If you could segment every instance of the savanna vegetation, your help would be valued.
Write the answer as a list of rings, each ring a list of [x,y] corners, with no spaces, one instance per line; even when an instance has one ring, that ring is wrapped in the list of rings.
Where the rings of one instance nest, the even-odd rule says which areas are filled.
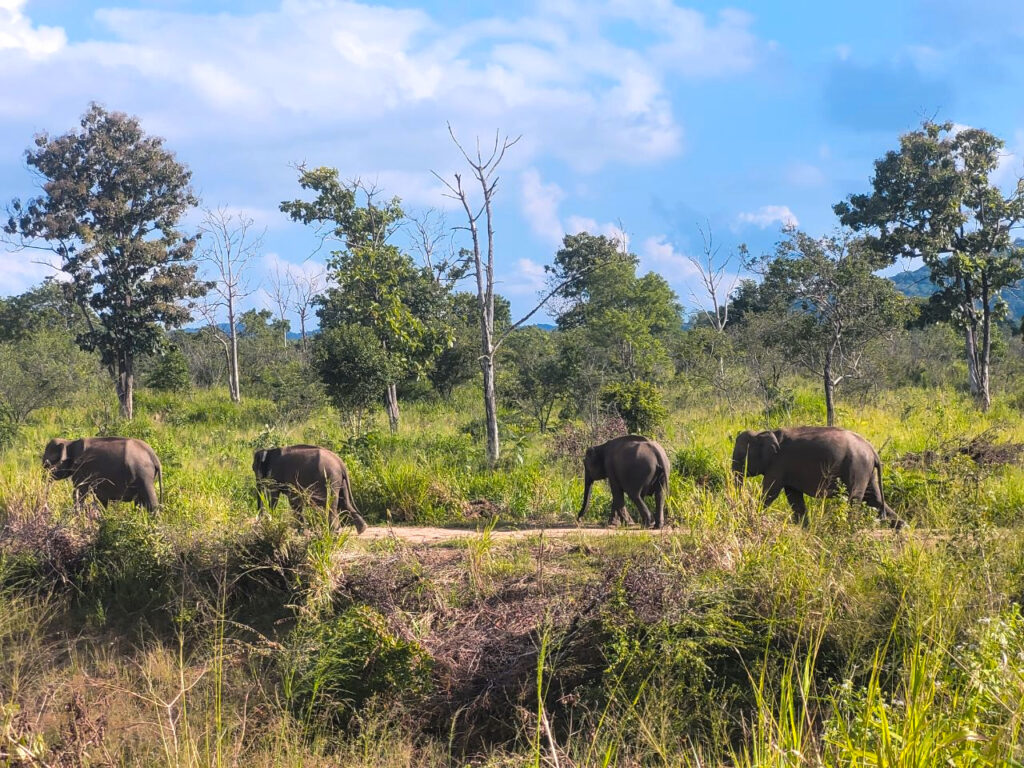
[[[247,268],[259,246],[250,224],[210,208],[200,241],[178,231],[182,207],[192,203],[187,171],[133,120],[92,107],[77,138],[40,136],[28,162],[48,179],[38,200],[12,203],[6,234],[27,247],[54,247],[74,282],[53,281],[0,302],[0,765],[458,765],[1003,766],[1024,762],[1024,377],[1024,343],[999,294],[1021,277],[1021,250],[1011,238],[1021,191],[1005,195],[987,182],[1000,143],[991,136],[927,124],[879,162],[870,195],[854,195],[835,209],[846,229],[824,238],[787,230],[774,253],[743,257],[752,278],[732,288],[712,257],[702,269],[709,302],[686,313],[664,276],[641,273],[625,242],[581,232],[568,236],[550,262],[550,289],[539,297],[556,327],[540,329],[496,293],[491,266],[501,252],[489,226],[499,162],[515,141],[497,141],[493,155],[464,155],[484,199],[474,202],[457,176],[450,187],[468,215],[471,242],[442,254],[445,228],[427,214],[415,219],[416,248],[400,239],[410,217],[399,201],[325,168],[302,170],[281,211],[318,230],[332,249],[323,283],[277,280],[281,311],[243,310]],[[794,526],[782,501],[764,509],[756,481],[734,486],[728,464],[734,436],[742,429],[828,422],[856,430],[880,449],[886,500],[909,525],[899,533],[877,525],[873,510],[841,500],[812,500],[808,526]],[[580,459],[586,447],[630,430],[657,437],[673,462],[667,533],[622,529],[599,535],[610,497],[601,484],[584,527],[574,526],[583,491]],[[147,440],[163,462],[164,498],[156,515],[122,504],[74,508],[70,484],[44,476],[39,457],[49,437],[117,434]],[[326,446],[344,457],[369,535],[331,528],[326,514],[256,513],[252,451],[293,442]],[[908,300],[877,272],[910,252],[932,265],[937,289],[932,299]],[[395,533],[404,523],[448,527],[441,540],[416,544]],[[289,336],[289,301],[303,305],[300,338]],[[208,320],[201,329],[180,330],[192,310]],[[193,252],[214,268],[197,275]],[[92,148],[72,163],[56,155]]]

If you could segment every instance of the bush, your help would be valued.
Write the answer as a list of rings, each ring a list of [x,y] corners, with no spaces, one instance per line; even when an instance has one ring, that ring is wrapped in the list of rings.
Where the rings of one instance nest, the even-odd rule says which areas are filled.
[[[154,389],[171,392],[186,392],[190,390],[192,385],[187,361],[184,355],[177,346],[171,345],[161,357],[146,379],[146,385]]]
[[[712,489],[722,489],[728,481],[728,474],[719,456],[715,452],[703,445],[694,445],[688,448],[683,448],[676,452],[673,462],[673,472],[679,477],[691,481],[696,485]]]
[[[414,642],[400,638],[391,631],[384,616],[367,606],[353,606],[331,621],[301,624],[291,635],[284,671],[284,691],[293,710],[306,724],[325,723],[334,728],[342,728],[374,695],[397,696],[414,701],[429,691],[431,659],[424,649]]]
[[[651,434],[667,419],[667,411],[663,403],[661,392],[655,385],[647,381],[638,380],[633,382],[615,383],[607,385],[602,389],[600,397],[602,407],[609,411],[616,412],[622,417],[631,433]]]

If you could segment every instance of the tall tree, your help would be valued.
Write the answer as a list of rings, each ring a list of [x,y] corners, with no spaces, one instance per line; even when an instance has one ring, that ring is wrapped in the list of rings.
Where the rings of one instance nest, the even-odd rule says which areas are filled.
[[[199,308],[216,337],[224,347],[228,367],[230,399],[234,402],[241,402],[241,393],[238,350],[238,326],[239,302],[253,292],[253,286],[247,273],[253,260],[261,253],[263,233],[252,233],[253,219],[243,214],[234,213],[225,207],[206,210],[200,227],[201,239],[198,261],[206,266],[213,278],[209,292]],[[225,317],[227,321],[226,332],[218,324],[220,317]]]
[[[189,309],[179,303],[182,299],[196,299],[205,293],[206,285],[195,279],[196,267],[191,261],[196,238],[183,235],[177,227],[183,214],[198,203],[189,185],[191,172],[163,147],[163,139],[145,135],[137,118],[92,104],[81,120],[80,129],[54,138],[44,132],[35,137],[35,148],[26,152],[26,164],[40,176],[43,195],[27,201],[13,200],[5,232],[18,238],[21,245],[50,249],[61,259],[60,269],[72,277],[75,302],[80,306],[88,329],[77,337],[83,349],[98,351],[114,379],[123,417],[132,418],[136,356],[156,351],[164,337],[164,329],[181,325],[190,318]]]
[[[868,245],[893,260],[900,256],[919,257],[930,267],[932,280],[940,289],[940,297],[963,334],[971,390],[981,410],[990,407],[991,322],[1006,310],[999,292],[1024,276],[1024,249],[1014,244],[1010,233],[1024,222],[1024,179],[1018,179],[1012,191],[1006,196],[992,180],[1005,142],[986,131],[972,128],[955,129],[952,123],[925,122],[921,129],[900,136],[900,146],[875,162],[871,194],[855,194],[833,207],[843,224],[867,233]]]
[[[865,242],[846,233],[816,239],[798,230],[789,230],[772,255],[757,260],[750,265],[765,276],[760,285],[748,280],[743,283],[736,303],[745,308],[741,315],[746,320],[752,314],[768,314],[776,319],[770,343],[783,345],[791,359],[822,382],[826,407],[826,424],[835,425],[835,391],[844,379],[863,374],[863,354],[872,343],[904,326],[911,313],[911,304],[889,280],[873,275],[889,261],[869,248]]]
[[[390,241],[405,216],[398,197],[380,201],[378,191],[357,181],[342,183],[336,169],[322,167],[310,170],[300,169],[300,186],[315,193],[313,201],[297,200],[282,202],[281,209],[296,220],[317,225],[324,238],[338,242],[341,247],[333,251],[327,265],[333,285],[321,299],[318,314],[322,329],[351,325],[361,325],[371,330],[393,363],[387,367],[395,376],[384,392],[391,431],[397,431],[400,416],[397,389],[398,376],[418,373],[446,342],[447,330],[433,322],[439,317],[433,304],[444,292],[427,269],[417,268],[412,259]]]
[[[290,290],[290,305],[299,320],[301,344],[303,354],[307,353],[307,325],[316,304],[326,287],[326,274],[324,270],[318,269],[312,272],[289,266],[287,273],[287,279]]]
[[[494,220],[494,199],[499,183],[498,170],[508,150],[518,142],[519,138],[503,137],[496,131],[493,145],[485,151],[478,140],[472,154],[458,141],[449,123],[449,135],[469,167],[472,185],[479,188],[480,200],[475,202],[460,173],[454,173],[451,180],[434,174],[447,188],[449,197],[459,202],[466,217],[466,228],[470,237],[470,247],[466,256],[467,275],[474,277],[476,292],[476,312],[480,333],[480,352],[479,361],[482,373],[487,459],[490,466],[495,467],[500,457],[500,440],[497,417],[496,370],[496,354],[508,335],[528,321],[562,288],[561,284],[556,285],[543,296],[530,311],[504,329],[497,329],[495,321],[495,276],[496,258]],[[575,274],[564,281],[575,279]]]

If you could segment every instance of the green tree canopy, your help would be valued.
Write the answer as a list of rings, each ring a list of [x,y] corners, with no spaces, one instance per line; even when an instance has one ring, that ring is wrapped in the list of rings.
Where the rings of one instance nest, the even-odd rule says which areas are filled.
[[[939,299],[964,335],[971,390],[983,410],[990,405],[989,376],[991,357],[991,322],[1006,311],[999,292],[1024,276],[1024,249],[1014,244],[1010,233],[1024,221],[1024,180],[1018,180],[1009,194],[1004,194],[991,178],[999,163],[1004,141],[986,131],[973,128],[955,129],[952,123],[925,122],[921,129],[902,135],[899,149],[890,151],[875,163],[871,194],[855,194],[833,207],[844,225],[865,233],[867,245],[891,260],[901,256],[920,257],[930,267],[932,280],[940,287]]]
[[[5,231],[33,247],[42,240],[61,260],[61,269],[72,278],[74,300],[81,308],[88,327],[77,339],[84,349],[97,350],[116,381],[123,416],[132,417],[135,361],[139,355],[155,352],[164,340],[165,328],[179,326],[190,318],[189,310],[178,302],[202,296],[207,286],[195,279],[196,267],[191,262],[196,238],[183,235],[177,226],[184,213],[198,203],[189,185],[191,172],[163,147],[163,139],[145,135],[137,118],[92,104],[81,120],[79,130],[53,137],[43,132],[35,137],[35,148],[26,152],[26,163],[42,180],[43,195],[27,201],[13,200]]]

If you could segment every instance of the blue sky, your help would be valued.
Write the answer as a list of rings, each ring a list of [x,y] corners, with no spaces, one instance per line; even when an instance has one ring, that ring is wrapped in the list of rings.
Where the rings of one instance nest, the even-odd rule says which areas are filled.
[[[0,199],[32,195],[35,186],[22,158],[34,133],[70,131],[90,100],[137,115],[193,170],[193,185],[207,207],[230,206],[265,226],[264,252],[253,272],[257,280],[274,267],[315,272],[323,256],[311,234],[276,211],[278,202],[299,195],[294,164],[330,165],[401,197],[409,211],[450,206],[431,170],[449,176],[462,168],[444,127],[447,120],[466,142],[498,130],[523,137],[504,162],[496,210],[500,287],[520,313],[530,309],[562,234],[582,229],[615,234],[621,224],[644,268],[664,273],[688,310],[695,310],[696,275],[685,256],[700,254],[698,223],[709,223],[724,256],[742,241],[757,253],[770,247],[787,221],[818,235],[835,227],[831,204],[868,186],[873,161],[926,117],[986,128],[1008,142],[998,179],[1007,185],[1024,171],[1024,4],[1010,0],[831,3],[792,2],[674,3],[669,0],[510,2],[400,2],[371,3],[310,0],[204,3],[193,0],[94,2],[87,0],[0,0]],[[21,292],[53,270],[0,246],[0,295]],[[248,302],[269,307],[268,298],[257,290]],[[448,223],[461,224],[457,209],[450,208]]]

